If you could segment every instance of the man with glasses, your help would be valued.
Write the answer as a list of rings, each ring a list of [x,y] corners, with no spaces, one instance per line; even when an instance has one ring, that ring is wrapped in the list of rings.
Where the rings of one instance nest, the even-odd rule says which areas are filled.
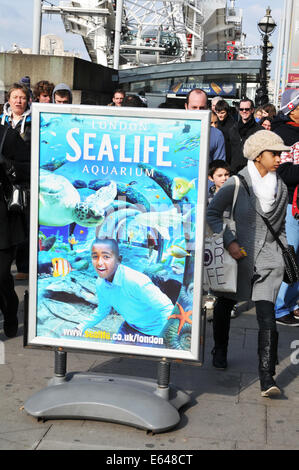
[[[253,101],[247,98],[245,98],[240,101],[239,107],[239,111],[240,119],[238,123],[238,128],[241,139],[242,146],[243,146],[247,138],[259,130],[262,130],[262,127],[255,121],[254,116],[254,106]]]
[[[264,129],[255,121],[254,114],[254,105],[253,101],[247,98],[242,98],[239,104],[239,113],[238,130],[240,138],[241,149],[243,149],[246,139],[256,132]],[[247,165],[247,162],[243,155],[240,155],[240,158],[238,162],[238,166],[235,169],[236,172],[240,171],[243,167]]]

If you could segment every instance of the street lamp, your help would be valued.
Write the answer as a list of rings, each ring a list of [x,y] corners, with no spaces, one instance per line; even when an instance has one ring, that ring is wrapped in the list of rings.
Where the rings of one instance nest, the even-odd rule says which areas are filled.
[[[269,6],[266,10],[266,15],[259,21],[258,26],[259,32],[261,33],[263,41],[262,51],[263,51],[261,68],[260,81],[260,99],[259,105],[267,104],[268,100],[268,87],[267,68],[268,54],[272,51],[273,47],[269,40],[269,36],[273,33],[277,25],[271,15],[271,10]]]

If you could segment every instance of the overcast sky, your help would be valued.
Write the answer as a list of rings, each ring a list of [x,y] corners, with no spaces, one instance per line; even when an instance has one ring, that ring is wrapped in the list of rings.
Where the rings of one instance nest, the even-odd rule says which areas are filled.
[[[1,0],[0,31],[0,51],[7,51],[11,49],[14,42],[20,47],[31,48],[32,44],[33,6],[35,0]],[[261,37],[256,25],[264,15],[267,7],[270,6],[272,16],[279,26],[283,8],[284,0],[235,0],[235,7],[243,9],[243,32],[247,35],[246,40],[246,45],[257,45],[261,43]],[[42,34],[55,34],[63,39],[65,50],[79,52],[83,59],[89,60],[81,36],[65,32],[64,27],[59,15],[44,15],[42,25]],[[271,38],[271,42],[276,46],[279,28],[277,27]],[[273,72],[275,64],[276,51],[274,50],[271,57],[272,63],[271,67],[273,76]],[[59,0],[52,0],[48,2],[55,5],[59,4]],[[259,58],[255,56],[251,58]]]

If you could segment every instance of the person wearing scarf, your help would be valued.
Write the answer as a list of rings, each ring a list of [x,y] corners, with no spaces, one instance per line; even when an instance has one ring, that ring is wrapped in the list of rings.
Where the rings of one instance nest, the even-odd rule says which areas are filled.
[[[241,181],[233,216],[236,223],[236,233],[231,232],[227,226],[224,233],[224,245],[232,257],[238,261],[237,293],[228,293],[212,292],[218,298],[214,307],[213,322],[214,348],[212,352],[214,368],[223,369],[227,368],[227,353],[231,312],[236,302],[252,300],[255,304],[258,325],[259,329],[258,334],[259,376],[262,396],[269,397],[282,393],[273,378],[277,359],[278,337],[274,309],[276,299],[284,274],[284,264],[281,250],[262,218],[267,217],[274,230],[278,235],[284,245],[287,245],[284,227],[288,196],[287,187],[275,171],[279,168],[281,152],[290,150],[279,136],[270,131],[262,130],[257,132],[246,140],[244,147],[244,156],[248,161],[248,165],[239,172],[240,177],[245,181],[245,187]],[[214,233],[220,233],[223,226],[223,214],[232,204],[235,185],[235,180],[231,176],[215,195],[207,208],[207,222]]]
[[[14,83],[10,88],[8,92],[8,101],[4,104],[3,111],[1,118],[1,125],[10,125],[13,129],[17,130],[30,150],[31,140],[31,116],[30,97],[30,93],[29,89],[25,86],[18,83]]]
[[[29,88],[23,84],[18,83],[14,83],[10,88],[8,92],[8,101],[5,103],[1,117],[1,124],[4,125],[9,126],[17,131],[22,138],[30,156],[31,140],[31,109],[30,104],[31,97]],[[18,273],[16,275],[16,280],[27,280],[29,276],[29,209],[26,214],[23,214],[23,221],[27,234],[27,239],[18,245],[16,252],[16,264]],[[29,181],[27,187],[29,190]]]
[[[291,147],[289,152],[283,152],[281,156],[281,163],[277,172],[283,180],[287,187],[289,198],[286,219],[286,235],[289,244],[294,246],[299,264],[299,220],[294,218],[292,211],[292,205],[295,188],[299,183],[299,89],[288,89],[282,94],[281,109],[278,118],[272,122],[272,128],[275,133],[279,135],[287,146]],[[299,281],[291,286],[285,283],[282,283],[276,302],[275,309],[277,323],[290,326],[299,326]]]

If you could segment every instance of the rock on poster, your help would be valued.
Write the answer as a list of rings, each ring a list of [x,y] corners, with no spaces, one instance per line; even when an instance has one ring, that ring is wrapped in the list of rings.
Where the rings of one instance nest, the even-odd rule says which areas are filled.
[[[76,113],[67,106],[39,105],[33,107],[33,143],[35,150],[32,156],[31,255],[29,333],[32,343],[86,349],[160,356],[196,358],[198,345],[200,285],[196,285],[195,272],[197,268],[200,283],[201,261],[197,239],[202,232],[203,216],[199,208],[205,206],[206,179],[206,165],[200,170],[202,155],[206,158],[207,139],[203,137],[203,128],[208,126],[209,113],[198,113],[195,120],[193,112],[156,110],[126,108],[108,111],[106,107],[76,107]]]

